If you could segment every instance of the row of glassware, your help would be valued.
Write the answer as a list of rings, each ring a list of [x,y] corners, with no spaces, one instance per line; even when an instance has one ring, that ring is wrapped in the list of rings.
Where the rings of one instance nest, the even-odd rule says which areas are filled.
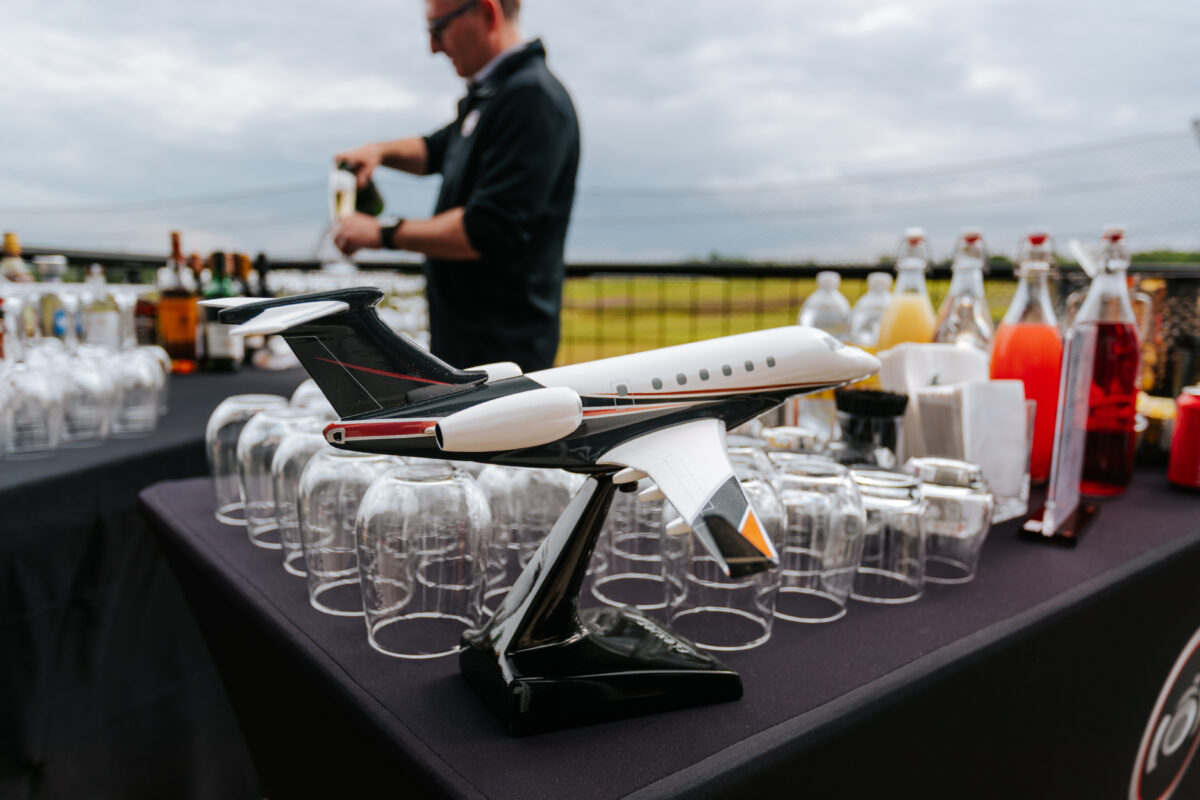
[[[252,545],[280,551],[282,568],[305,580],[310,605],[326,614],[364,617],[369,643],[380,652],[407,658],[428,658],[455,653],[461,631],[490,617],[585,478],[562,471],[474,464],[349,452],[328,445],[320,431],[334,415],[319,391],[308,382],[291,398],[247,394],[226,399],[210,418],[207,439],[219,522],[245,527]],[[903,472],[843,466],[823,456],[767,448],[782,438],[746,425],[728,440],[730,461],[780,555],[779,569],[731,581],[691,535],[664,534],[663,521],[676,515],[662,502],[639,502],[634,493],[618,492],[592,559],[582,602],[632,606],[662,615],[673,629],[709,650],[741,650],[767,642],[776,619],[802,623],[830,622],[845,615],[849,599],[886,604],[908,603],[919,599],[927,582],[958,583],[971,580],[992,518],[993,497],[977,467],[945,459],[912,459]]]
[[[170,359],[160,346],[141,346],[119,350],[102,345],[84,344],[69,350],[58,338],[31,339],[20,362],[0,360],[0,454],[9,459],[46,457],[60,448],[94,447],[110,437],[134,437],[148,435],[156,429],[159,417],[167,412]]]

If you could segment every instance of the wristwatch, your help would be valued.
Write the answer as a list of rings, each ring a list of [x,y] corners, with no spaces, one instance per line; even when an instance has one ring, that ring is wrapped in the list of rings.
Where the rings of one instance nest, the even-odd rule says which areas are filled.
[[[401,218],[394,222],[380,227],[381,247],[385,249],[401,249],[395,242],[396,233],[405,220]]]

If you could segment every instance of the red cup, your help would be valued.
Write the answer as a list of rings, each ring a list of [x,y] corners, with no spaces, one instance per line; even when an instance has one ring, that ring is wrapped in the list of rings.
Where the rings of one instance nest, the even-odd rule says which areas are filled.
[[[1172,441],[1168,473],[1168,481],[1180,486],[1200,489],[1200,385],[1185,387],[1177,402],[1177,413]]]

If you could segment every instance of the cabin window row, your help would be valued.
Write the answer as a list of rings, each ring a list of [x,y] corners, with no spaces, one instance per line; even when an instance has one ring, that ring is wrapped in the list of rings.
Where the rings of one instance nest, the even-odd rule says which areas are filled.
[[[687,384],[687,374],[678,372],[675,377],[676,385],[683,386]],[[660,378],[656,377],[651,380],[652,389],[661,390],[665,382]],[[699,369],[698,376],[701,381],[708,381],[711,377],[708,369]],[[733,368],[730,364],[721,366],[721,374],[727,377],[732,376]],[[754,361],[747,360],[742,364],[746,373],[753,372],[755,368]],[[767,368],[773,368],[776,364],[776,359],[772,356],[768,356],[765,361]],[[619,395],[624,396],[629,392],[624,384],[620,384],[617,388]]]

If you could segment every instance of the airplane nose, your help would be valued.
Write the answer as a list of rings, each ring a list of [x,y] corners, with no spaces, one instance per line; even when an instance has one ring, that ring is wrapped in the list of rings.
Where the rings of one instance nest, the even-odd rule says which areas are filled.
[[[878,373],[881,368],[881,363],[877,357],[857,347],[851,346],[845,346],[839,349],[839,354],[845,358],[848,370],[865,377]]]

